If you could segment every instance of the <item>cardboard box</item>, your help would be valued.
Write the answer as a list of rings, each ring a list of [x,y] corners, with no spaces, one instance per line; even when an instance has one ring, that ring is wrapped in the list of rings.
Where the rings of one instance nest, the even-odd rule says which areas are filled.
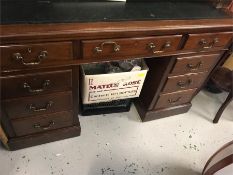
[[[142,70],[140,71],[126,72],[106,74],[87,75],[86,72],[87,69],[90,69],[90,67],[97,68],[99,64],[83,65],[81,66],[82,76],[82,98],[83,104],[88,104],[95,103],[104,102],[121,99],[126,99],[130,98],[139,97],[148,69],[148,68],[143,60],[142,63]]]

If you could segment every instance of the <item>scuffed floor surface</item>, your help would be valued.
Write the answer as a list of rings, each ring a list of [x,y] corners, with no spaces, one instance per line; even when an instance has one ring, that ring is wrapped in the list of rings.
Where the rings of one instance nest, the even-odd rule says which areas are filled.
[[[80,117],[82,132],[80,137],[65,140],[12,152],[0,148],[0,175],[158,175],[193,175],[200,174],[207,160],[220,146],[233,139],[233,103],[231,103],[225,111],[222,118],[218,124],[214,124],[211,122],[218,108],[225,98],[226,94],[215,95],[202,91],[193,101],[193,105],[191,109],[188,113],[171,117],[144,123],[140,122],[139,117],[134,106],[132,106],[131,111],[126,113]]]

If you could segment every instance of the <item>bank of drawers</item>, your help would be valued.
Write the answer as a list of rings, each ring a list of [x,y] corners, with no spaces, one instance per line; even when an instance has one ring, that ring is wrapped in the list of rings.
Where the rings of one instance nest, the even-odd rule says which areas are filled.
[[[21,136],[45,131],[65,127],[72,126],[73,122],[73,105],[72,82],[72,70],[60,70],[62,71],[42,72],[44,73],[27,74],[15,76],[10,76],[2,78],[2,105],[10,121],[15,132],[16,136]]]
[[[155,105],[154,109],[166,108],[184,104],[190,102],[197,89],[201,87],[207,76],[210,71],[220,58],[220,54],[204,54],[200,55],[190,56],[178,57],[176,60],[175,64],[168,77],[156,104]]]

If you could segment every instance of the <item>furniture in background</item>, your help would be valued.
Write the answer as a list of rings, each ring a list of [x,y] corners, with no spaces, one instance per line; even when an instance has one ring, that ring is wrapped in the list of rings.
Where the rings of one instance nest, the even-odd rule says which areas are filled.
[[[203,175],[231,175],[233,171],[233,141],[231,141],[223,146],[211,156],[204,167],[202,174]]]
[[[135,105],[143,122],[157,119],[187,112],[191,106],[191,100],[199,91],[205,83],[212,70],[227,53],[232,40],[232,30],[233,22],[230,16],[214,8],[208,3],[176,2],[172,4],[167,2],[161,3],[145,3],[127,4],[123,6],[119,3],[113,3],[101,6],[93,6],[82,4],[81,9],[78,3],[71,3],[57,2],[48,5],[42,4],[43,8],[40,8],[35,4],[11,3],[5,2],[2,6],[2,21],[0,38],[1,60],[1,102],[2,116],[1,125],[8,139],[7,143],[10,150],[14,150],[40,144],[72,137],[80,135],[81,128],[78,119],[80,98],[79,85],[80,80],[79,68],[81,64],[125,59],[144,58],[150,70],[147,75],[140,97],[135,100]],[[17,14],[19,8],[22,13]],[[43,10],[37,13],[39,8]],[[95,7],[96,11],[90,10]]]
[[[233,71],[233,54],[230,54],[230,55],[225,61],[222,66],[223,67],[224,67],[232,71]],[[233,46],[232,46],[229,51],[232,53],[233,53]]]
[[[233,4],[232,0],[209,0],[212,1],[214,6],[218,9],[222,9],[231,13],[233,13]]]
[[[227,8],[232,14],[233,12],[233,1],[232,1]]]
[[[8,144],[8,139],[4,131],[1,126],[0,124],[0,139],[1,143],[5,146],[5,148],[9,149],[8,145],[7,142]]]
[[[219,109],[213,121],[213,123],[218,123],[219,120],[223,112],[230,102],[232,101],[233,97],[233,71],[227,68],[223,67],[220,67],[216,69],[214,73],[211,77],[212,82],[216,85],[216,87],[220,89],[221,90],[229,92],[229,93],[226,99]]]

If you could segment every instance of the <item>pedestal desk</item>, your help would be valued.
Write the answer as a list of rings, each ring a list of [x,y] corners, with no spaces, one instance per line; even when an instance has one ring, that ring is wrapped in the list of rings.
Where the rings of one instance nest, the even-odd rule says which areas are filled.
[[[228,49],[232,43],[232,34],[233,21],[229,15],[216,9],[207,2],[196,3],[192,2],[175,3],[171,2],[124,4],[125,3],[84,3],[80,4],[75,2],[28,3],[28,2],[3,2],[1,11],[2,19],[0,39],[1,57],[1,125],[8,140],[6,144],[13,150],[81,135],[80,134],[81,129],[78,117],[80,97],[79,87],[80,83],[79,65],[87,63],[138,58],[144,58],[149,68],[148,73],[140,97],[133,101],[143,122],[187,112],[190,108],[192,99],[202,87],[214,67],[229,54]]]

